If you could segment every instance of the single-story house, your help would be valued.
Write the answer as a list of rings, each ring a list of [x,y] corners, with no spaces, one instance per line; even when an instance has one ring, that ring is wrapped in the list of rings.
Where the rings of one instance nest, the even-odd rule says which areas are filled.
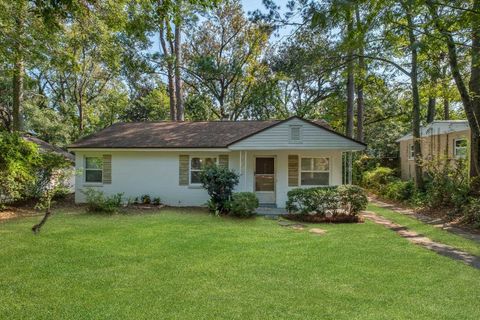
[[[346,152],[364,150],[367,145],[333,131],[323,120],[310,121],[295,116],[285,120],[247,121],[142,122],[126,123],[117,123],[103,130],[79,140],[68,148],[75,153],[77,174],[75,200],[79,203],[86,201],[82,189],[90,187],[103,191],[106,195],[122,192],[127,199],[147,194],[153,197],[160,197],[163,203],[173,206],[202,206],[208,201],[208,195],[200,183],[199,176],[205,165],[213,163],[230,168],[240,174],[240,181],[236,188],[237,192],[244,191],[255,192],[261,204],[283,208],[287,199],[287,191],[298,187],[331,186],[342,184],[342,154]]]
[[[441,120],[434,121],[426,126],[420,127],[422,157],[429,160],[436,159],[450,160],[461,159],[468,157],[469,144],[470,138],[470,128],[467,120]],[[399,149],[401,177],[406,180],[414,178],[415,174],[414,163],[413,135],[410,133],[396,140],[399,145]]]

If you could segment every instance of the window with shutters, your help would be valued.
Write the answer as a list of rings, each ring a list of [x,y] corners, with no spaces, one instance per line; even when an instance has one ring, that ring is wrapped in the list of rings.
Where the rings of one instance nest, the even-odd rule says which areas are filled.
[[[190,184],[201,184],[200,177],[201,172],[204,171],[205,167],[209,165],[217,164],[217,158],[215,157],[191,157],[190,160]]]
[[[103,175],[103,162],[101,157],[86,157],[85,160],[85,182],[96,183],[102,183]]]
[[[301,169],[300,178],[302,186],[316,186],[329,185],[330,175],[329,158],[321,157],[317,157],[313,158],[301,158]]]
[[[414,146],[413,144],[409,144],[408,147],[408,160],[413,160],[415,157]]]
[[[289,142],[292,143],[301,143],[302,141],[302,131],[301,133],[302,126],[297,125],[293,125],[291,126],[290,127],[290,131]]]

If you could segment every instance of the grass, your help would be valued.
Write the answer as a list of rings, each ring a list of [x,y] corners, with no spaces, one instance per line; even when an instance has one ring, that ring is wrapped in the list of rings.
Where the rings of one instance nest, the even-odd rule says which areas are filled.
[[[165,210],[159,213],[101,216],[84,214],[58,213],[47,223],[39,236],[33,236],[29,229],[39,218],[27,218],[0,223],[0,319],[112,319],[373,319],[478,319],[480,312],[480,271],[409,243],[384,227],[368,222],[363,224],[321,225],[328,233],[322,237],[278,226],[276,221],[262,219],[238,220],[215,217],[200,213]]]
[[[440,229],[429,224],[424,223],[417,219],[396,212],[389,209],[380,207],[369,203],[368,209],[396,223],[407,227],[411,230],[415,231],[424,235],[435,241],[436,241],[455,247],[475,255],[480,256],[480,245],[474,241]]]

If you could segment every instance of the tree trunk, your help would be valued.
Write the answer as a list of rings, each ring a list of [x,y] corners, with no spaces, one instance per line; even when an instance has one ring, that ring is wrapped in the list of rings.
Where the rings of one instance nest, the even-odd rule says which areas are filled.
[[[163,24],[165,23],[164,19],[162,18],[159,23],[160,23],[159,30],[159,38],[161,47],[165,58],[167,63],[167,70],[168,86],[170,109],[170,117],[171,121],[176,121],[176,107],[174,75],[174,66],[173,61],[172,52],[169,52],[166,42],[164,33],[165,29]]]
[[[354,117],[354,98],[355,92],[354,75],[354,71],[353,50],[349,49],[347,56],[348,61],[347,62],[347,100],[346,123],[346,135],[349,137],[353,137]],[[350,16],[350,19],[348,23],[347,30],[348,35],[351,35],[353,32],[353,20]]]
[[[184,121],[184,109],[182,92],[182,88],[181,69],[182,63],[181,40],[181,27],[182,29],[181,21],[182,17],[181,17],[179,12],[175,24],[175,87],[176,109],[176,113],[177,121]],[[181,0],[178,1],[179,11],[181,10]]]
[[[444,95],[443,102],[444,120],[450,120],[450,111],[449,113],[450,107],[449,99],[446,95],[445,97]]]
[[[50,208],[47,208],[45,212],[45,214],[40,222],[32,227],[32,231],[36,236],[40,231],[42,226],[44,225],[51,214]]]
[[[470,174],[471,177],[480,177],[480,107],[480,13],[480,0],[474,0],[472,11],[477,13],[472,14],[472,36],[471,59],[471,71],[469,85],[470,96],[471,98],[470,108],[471,120],[469,117],[469,122],[471,131]]]
[[[25,72],[24,67],[24,49],[22,44],[25,24],[26,4],[25,0],[19,0],[17,4],[15,20],[15,35],[16,39],[13,52],[14,61],[13,68],[13,77],[12,82],[13,86],[12,117],[13,131],[23,131],[23,118],[22,113],[24,89],[24,76]]]
[[[406,15],[408,26],[408,31],[409,45],[411,52],[411,71],[410,75],[412,94],[412,124],[413,130],[415,169],[415,184],[418,189],[423,189],[424,185],[422,167],[422,160],[420,128],[420,102],[418,84],[418,72],[417,49],[416,38],[414,34],[415,27],[413,23],[413,19],[411,13],[410,8],[406,7]]]
[[[427,114],[427,123],[430,123],[434,121],[435,120],[436,110],[436,97],[432,96],[431,95],[428,99]]]
[[[357,140],[364,142],[364,94],[363,89],[365,78],[366,68],[364,56],[363,35],[362,40],[360,44],[359,51],[358,66],[359,68],[360,80],[357,84],[357,129],[356,136]],[[357,28],[361,32],[362,24],[360,17],[360,13],[358,5],[355,6]]]
[[[81,93],[80,91],[78,104],[79,120],[79,131],[80,135],[82,135],[84,128],[84,109],[82,97]]]

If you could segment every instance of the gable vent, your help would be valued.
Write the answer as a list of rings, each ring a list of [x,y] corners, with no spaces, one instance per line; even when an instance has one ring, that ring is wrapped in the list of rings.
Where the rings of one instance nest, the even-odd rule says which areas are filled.
[[[290,139],[289,139],[291,143],[301,143],[301,126],[290,126]]]

